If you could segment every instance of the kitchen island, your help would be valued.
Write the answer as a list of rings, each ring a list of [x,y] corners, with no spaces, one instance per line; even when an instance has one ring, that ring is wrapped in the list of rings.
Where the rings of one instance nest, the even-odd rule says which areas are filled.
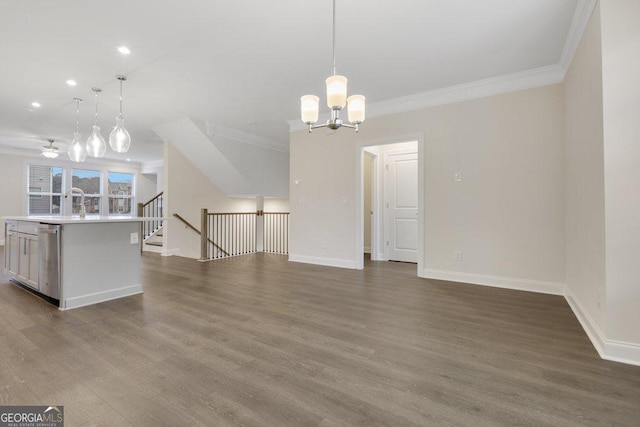
[[[159,218],[112,217],[102,216],[72,217],[50,216],[30,216],[26,217],[5,217],[5,269],[20,283],[58,303],[60,310],[72,309],[132,295],[143,293],[141,282],[140,222]]]

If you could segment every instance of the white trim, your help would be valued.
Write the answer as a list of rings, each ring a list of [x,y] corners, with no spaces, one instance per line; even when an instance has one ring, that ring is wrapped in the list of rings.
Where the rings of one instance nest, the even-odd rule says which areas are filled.
[[[476,274],[453,271],[426,269],[420,269],[419,276],[423,278],[456,282],[510,289],[565,296],[565,284],[560,283],[517,278]]]
[[[99,292],[83,296],[70,298],[63,301],[64,307],[60,307],[60,310],[67,310],[86,306],[94,304],[143,293],[142,285],[140,284],[130,286],[111,290],[102,292]]]
[[[414,134],[371,140],[359,141],[355,143],[355,163],[354,167],[355,173],[355,217],[354,221],[355,227],[355,251],[354,256],[356,260],[356,269],[364,269],[364,217],[363,208],[364,204],[363,183],[363,157],[365,152],[365,148],[369,147],[413,142],[417,142],[418,172],[418,201],[419,205],[418,212],[418,256],[417,261],[418,271],[422,270],[422,265],[424,257],[424,184],[424,137],[423,133],[418,133]],[[377,188],[376,197],[378,203],[383,201],[380,197],[381,188]],[[377,232],[376,243],[372,242],[375,248],[379,243],[380,233]],[[377,220],[382,221],[382,215],[378,211]],[[383,157],[378,153],[377,158],[379,162]],[[376,260],[386,260],[386,258],[376,258]],[[377,173],[383,173],[379,169]],[[384,225],[379,223],[380,226]]]
[[[604,358],[605,354],[604,350],[605,348],[604,342],[606,341],[604,335],[589,315],[587,311],[583,309],[583,308],[570,289],[567,287],[565,291],[565,299],[587,335],[601,358]]]
[[[564,70],[565,74],[568,70],[574,55],[580,43],[596,4],[597,0],[580,0],[577,4],[571,24],[560,59],[559,64]]]
[[[371,247],[369,246],[365,246],[364,249],[364,253],[367,254],[371,254]],[[4,241],[0,241],[0,244],[4,244],[2,242]]]
[[[597,325],[582,306],[570,289],[567,287],[565,294],[565,299],[598,353],[602,359],[623,363],[640,366],[640,344],[612,340],[608,340]]]
[[[315,257],[311,256],[290,254],[288,259],[290,262],[294,262],[334,267],[352,269],[358,269],[356,261],[351,260],[335,259],[331,258]]]
[[[167,249],[163,248],[161,252],[161,256],[173,256],[178,255],[179,251],[180,253],[180,248]]]
[[[5,241],[4,239],[0,239],[0,246],[4,246],[5,245]]]
[[[372,118],[460,102],[490,96],[543,86],[554,84],[562,82],[566,71],[560,64],[548,66],[505,75],[415,94],[367,104],[367,117]],[[299,119],[293,119],[288,121],[290,132],[294,132],[307,129],[306,125]],[[329,119],[326,112],[319,117],[319,123]]]

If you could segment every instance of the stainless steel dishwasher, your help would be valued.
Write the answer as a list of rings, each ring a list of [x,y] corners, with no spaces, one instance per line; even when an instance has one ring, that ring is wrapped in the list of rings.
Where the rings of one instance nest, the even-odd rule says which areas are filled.
[[[43,294],[55,299],[60,299],[60,232],[61,228],[60,225],[46,224],[39,224],[37,231],[38,235],[39,263],[39,291]]]

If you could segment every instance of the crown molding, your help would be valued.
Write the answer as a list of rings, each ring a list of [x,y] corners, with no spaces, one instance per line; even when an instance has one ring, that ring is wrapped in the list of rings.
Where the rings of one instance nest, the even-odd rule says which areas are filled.
[[[495,95],[533,88],[562,82],[587,26],[597,0],[579,0],[576,7],[562,53],[558,63],[551,65],[448,87],[372,103],[367,105],[367,118],[373,118],[438,106]],[[307,126],[298,118],[287,121],[291,132],[306,130]],[[324,113],[319,116],[320,124],[329,119],[329,113]]]
[[[596,4],[598,0],[579,0],[577,5],[561,56],[559,64],[563,68],[565,73],[568,69],[588,24]]]

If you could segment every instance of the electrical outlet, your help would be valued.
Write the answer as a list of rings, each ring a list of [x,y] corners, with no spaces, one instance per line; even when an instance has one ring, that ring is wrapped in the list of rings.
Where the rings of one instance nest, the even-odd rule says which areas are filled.
[[[457,261],[462,261],[462,251],[456,251],[454,254],[454,260]]]
[[[130,234],[130,244],[138,244],[139,242],[139,234],[136,232]]]
[[[456,182],[460,182],[462,181],[462,177],[460,172],[456,172],[454,175],[454,181]]]

